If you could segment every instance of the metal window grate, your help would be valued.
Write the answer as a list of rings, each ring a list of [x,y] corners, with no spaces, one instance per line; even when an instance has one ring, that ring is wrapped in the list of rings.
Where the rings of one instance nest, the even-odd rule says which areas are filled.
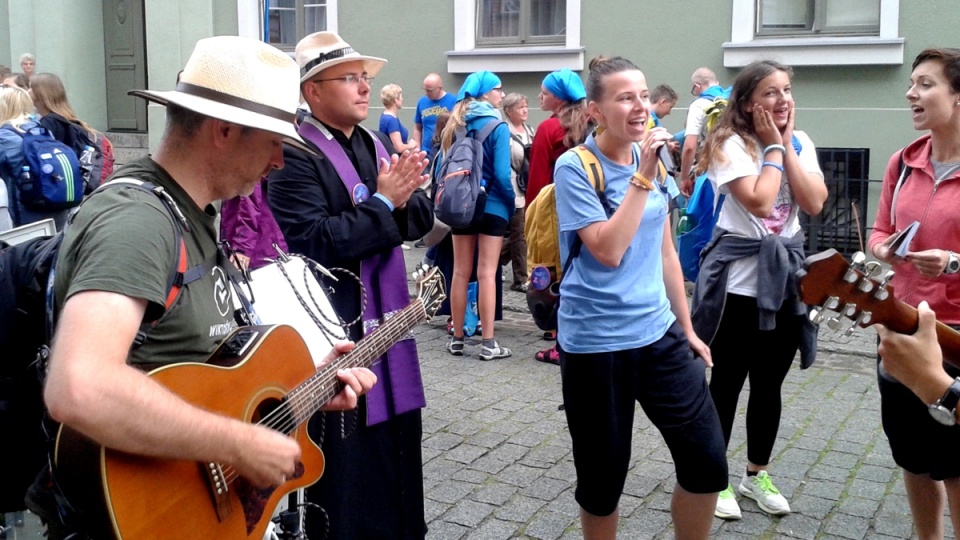
[[[801,224],[806,235],[806,249],[809,255],[832,247],[844,255],[848,256],[861,249],[861,241],[866,242],[868,233],[866,226],[868,208],[869,178],[869,149],[833,148],[817,148],[817,154],[829,195],[819,216],[811,217],[801,213]],[[856,206],[856,216],[852,209]]]

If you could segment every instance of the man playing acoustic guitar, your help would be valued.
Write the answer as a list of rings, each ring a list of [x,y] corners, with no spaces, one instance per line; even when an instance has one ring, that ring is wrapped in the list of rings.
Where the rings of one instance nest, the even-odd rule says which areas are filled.
[[[224,36],[199,40],[173,92],[135,91],[130,93],[166,106],[166,128],[156,153],[117,170],[110,181],[132,178],[163,188],[175,205],[145,190],[128,187],[101,189],[84,203],[67,232],[59,254],[55,285],[58,319],[45,391],[46,404],[53,418],[104,447],[132,455],[219,465],[244,479],[255,490],[279,486],[297,473],[302,452],[298,442],[278,431],[211,412],[187,402],[145,374],[145,370],[173,363],[204,362],[234,328],[231,290],[218,256],[212,201],[250,194],[263,175],[283,166],[282,142],[304,146],[293,127],[298,98],[299,70],[295,62],[280,50],[252,39]],[[368,368],[341,369],[336,375],[344,387],[324,408],[335,410],[352,409],[377,380]],[[61,538],[77,530],[47,513],[51,538]],[[183,284],[174,303],[169,306],[171,270],[178,259]],[[82,513],[94,500],[66,500]],[[222,489],[237,489],[228,473],[226,488],[217,483],[214,494]],[[353,347],[342,343],[327,360]],[[177,227],[183,235],[179,250],[186,263],[178,258]],[[166,523],[157,523],[155,536],[161,539]],[[188,524],[198,516],[182,515]],[[279,367],[287,358],[274,358]],[[153,322],[145,333],[142,323]]]

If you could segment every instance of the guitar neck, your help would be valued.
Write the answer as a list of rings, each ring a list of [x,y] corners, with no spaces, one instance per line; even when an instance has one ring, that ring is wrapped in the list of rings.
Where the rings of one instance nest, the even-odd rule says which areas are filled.
[[[937,321],[936,326],[937,339],[943,354],[943,360],[955,367],[960,368],[960,332],[941,322]],[[917,310],[910,305],[897,301],[896,316],[886,316],[881,322],[894,331],[905,334],[914,334],[919,328],[919,315]]]
[[[428,318],[423,302],[419,299],[414,299],[409,305],[358,342],[353,350],[338,358],[291,391],[287,396],[283,406],[288,407],[288,412],[294,418],[293,427],[297,426],[304,422],[343,389],[344,385],[337,376],[337,370],[358,367],[368,368],[392,346],[403,338],[418,324]]]

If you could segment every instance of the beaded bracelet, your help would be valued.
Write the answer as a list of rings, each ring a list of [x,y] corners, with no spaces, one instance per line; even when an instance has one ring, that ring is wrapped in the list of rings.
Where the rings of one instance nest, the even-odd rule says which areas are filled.
[[[784,167],[780,164],[773,162],[768,161],[764,161],[761,166],[770,166],[775,168],[781,172],[785,171],[784,170]]]
[[[652,181],[647,178],[638,171],[630,177],[629,183],[634,186],[647,191],[651,191],[654,187]]]
[[[764,150],[763,153],[764,156],[770,152],[774,150],[778,150],[785,154],[786,150],[785,146],[779,144],[768,145]]]

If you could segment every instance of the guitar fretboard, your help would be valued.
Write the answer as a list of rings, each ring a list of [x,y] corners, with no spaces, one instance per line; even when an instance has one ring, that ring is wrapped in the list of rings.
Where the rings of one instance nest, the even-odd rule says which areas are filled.
[[[418,324],[428,318],[423,302],[419,299],[415,299],[396,315],[387,320],[371,333],[359,341],[353,350],[333,361],[294,389],[287,395],[284,403],[265,420],[272,428],[289,433],[315,413],[326,403],[342,390],[344,386],[337,376],[337,370],[358,367],[368,368],[392,346],[405,336]],[[280,415],[283,419],[278,426],[276,415]]]

